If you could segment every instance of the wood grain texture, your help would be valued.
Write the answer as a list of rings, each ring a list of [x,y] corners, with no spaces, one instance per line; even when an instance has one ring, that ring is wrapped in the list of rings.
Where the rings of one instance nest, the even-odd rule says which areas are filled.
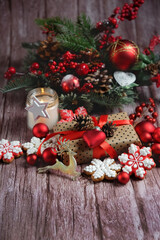
[[[95,184],[88,179],[82,176],[76,181],[72,181],[66,177],[61,177],[59,173],[43,174],[36,174],[37,167],[31,167],[27,164],[24,156],[7,165],[0,163],[0,240],[55,240],[128,240],[132,239],[139,240],[160,240],[160,169],[158,167],[147,173],[146,177],[143,181],[139,181],[132,179],[127,185],[123,186],[115,182],[103,182]],[[104,0],[72,0],[63,1],[39,0],[16,0],[8,1],[0,0],[0,29],[1,33],[0,60],[0,75],[10,65],[20,65],[25,52],[21,47],[21,41],[33,41],[41,39],[44,37],[34,23],[35,17],[49,17],[58,15],[68,17],[75,19],[77,15],[83,12],[87,13],[91,18],[93,22],[103,19],[111,14],[111,12],[117,5],[122,4],[126,1]],[[23,143],[31,139],[32,133],[27,129],[26,120],[26,113],[24,110],[26,95],[24,91],[20,91],[4,95],[0,94],[0,124],[1,130],[0,135],[0,139],[5,138],[12,140],[19,140]],[[160,20],[157,16],[160,9],[160,2],[157,0],[148,0],[140,10],[137,20],[134,22],[122,23],[116,33],[136,41],[142,48],[148,45],[149,41],[153,34],[158,33]],[[149,96],[154,97],[159,115],[157,123],[160,127],[160,98],[159,89],[154,86],[148,87],[138,88],[139,96],[139,101],[133,105],[124,106],[122,109],[115,108],[114,112],[125,111],[129,114],[133,112],[134,107],[141,101],[145,101]],[[79,166],[77,170],[81,171],[84,166]],[[1,80],[1,87],[6,83]]]

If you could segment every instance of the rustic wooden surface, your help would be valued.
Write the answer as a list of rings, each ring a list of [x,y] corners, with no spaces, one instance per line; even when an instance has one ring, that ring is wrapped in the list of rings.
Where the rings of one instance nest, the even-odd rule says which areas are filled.
[[[37,174],[36,167],[32,167],[26,164],[25,157],[21,157],[8,165],[0,164],[0,240],[51,240],[55,239],[60,240],[97,240],[101,239],[114,240],[128,240],[132,239],[143,240],[156,240],[160,239],[160,170],[158,167],[148,172],[146,177],[143,181],[139,181],[132,179],[127,185],[123,186],[117,183],[103,182],[96,184],[82,176],[76,181],[72,181],[57,174]],[[103,19],[110,15],[111,11],[119,4],[125,3],[123,1],[109,0],[58,0],[39,0],[31,0],[27,1],[21,0],[0,0],[0,24],[1,40],[0,45],[0,69],[1,75],[11,64],[20,67],[25,52],[21,47],[21,42],[26,41],[35,41],[44,37],[34,23],[35,17],[49,17],[57,15],[75,18],[80,12],[86,12],[91,18],[93,22]],[[32,135],[26,126],[25,97],[24,91],[4,95],[0,94],[0,125],[1,129],[0,138],[5,138],[11,140],[19,140],[22,142],[28,141]],[[154,34],[158,33],[160,21],[158,16],[160,9],[160,1],[156,0],[148,0],[140,10],[137,21],[122,23],[117,33],[129,39],[135,40],[141,48],[148,45],[150,39]],[[159,99],[160,101],[159,90],[154,86],[139,88],[139,102],[146,99],[151,96],[155,98],[157,109],[160,115]],[[134,106],[129,105],[121,109],[115,109],[114,111],[124,110],[129,113],[133,112]],[[6,83],[1,76],[0,88]],[[80,172],[83,166],[79,166]],[[157,123],[160,124],[160,117]]]

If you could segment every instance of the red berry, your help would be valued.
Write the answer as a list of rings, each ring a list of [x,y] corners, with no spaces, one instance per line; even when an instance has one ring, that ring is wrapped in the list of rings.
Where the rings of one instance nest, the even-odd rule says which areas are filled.
[[[38,73],[38,75],[41,75],[42,73],[43,72],[39,70]]]
[[[143,103],[142,102],[141,107],[145,107],[146,105],[147,104]]]
[[[143,110],[141,106],[137,106],[139,107],[136,107],[136,111],[137,113],[141,113]]]
[[[158,117],[158,113],[157,112],[153,112],[152,115],[153,118],[157,118]]]
[[[153,112],[155,110],[153,108],[149,108],[149,112]]]
[[[30,66],[35,69],[39,69],[39,64],[36,62],[35,62]]]
[[[16,69],[14,67],[10,67],[9,66],[8,71],[10,74],[15,74],[16,73]]]
[[[141,115],[140,111],[139,113],[138,111],[136,114],[136,117],[140,117]]]
[[[49,77],[49,73],[45,73],[45,77]]]
[[[135,114],[130,114],[129,117],[130,119],[134,120],[135,118]]]

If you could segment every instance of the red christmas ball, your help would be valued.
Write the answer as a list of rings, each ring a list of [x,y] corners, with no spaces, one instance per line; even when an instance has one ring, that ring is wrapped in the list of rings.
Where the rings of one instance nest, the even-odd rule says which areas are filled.
[[[120,183],[125,184],[129,181],[130,177],[128,173],[124,172],[121,172],[118,176],[118,180]]]
[[[27,163],[31,165],[35,165],[37,160],[37,155],[35,154],[30,154],[29,156],[28,154],[26,161],[27,159]]]
[[[139,134],[139,136],[142,142],[147,143],[152,142],[153,141],[151,133],[146,132],[142,132],[144,133]]]
[[[51,147],[48,148],[44,150],[42,155],[44,162],[50,165],[52,165],[56,163],[57,154],[55,150]]]
[[[160,143],[160,127],[156,128],[152,135],[152,136],[155,141],[156,142]]]
[[[151,147],[152,150],[154,154],[160,154],[160,143],[154,143]]]
[[[62,80],[61,85],[64,92],[68,92],[72,91],[80,86],[80,82],[78,78],[73,75],[69,74],[65,76]]]
[[[138,135],[142,135],[144,132],[153,133],[155,129],[155,127],[151,122],[147,121],[141,121],[143,122],[138,123],[135,128],[135,132],[136,131]]]
[[[76,73],[81,76],[87,75],[89,71],[89,68],[87,64],[83,63],[79,64],[76,68]]]
[[[42,123],[38,123],[33,127],[32,131],[34,136],[39,138],[43,138],[46,137],[49,132],[48,126],[46,124]]]
[[[139,52],[138,46],[133,42],[128,40],[118,40],[117,42],[113,43],[111,47],[109,52],[109,56],[110,60],[115,67],[120,70],[124,70],[124,71],[128,69],[135,64],[136,61],[138,60]]]

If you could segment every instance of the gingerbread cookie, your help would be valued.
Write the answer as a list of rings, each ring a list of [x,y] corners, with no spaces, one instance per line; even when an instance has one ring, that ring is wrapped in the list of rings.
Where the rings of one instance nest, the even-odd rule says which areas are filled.
[[[3,162],[7,163],[11,163],[14,159],[15,158],[17,158],[21,156],[22,154],[23,156],[23,150],[22,152],[21,146],[19,141],[15,141],[9,142],[8,140],[2,139],[0,142],[0,160],[1,158]]]
[[[131,175],[131,174],[135,174],[136,177],[140,179],[144,179],[144,177],[146,174],[146,170],[149,170],[156,166],[156,165],[153,159],[151,158],[150,158],[152,154],[151,153],[151,148],[149,147],[144,147],[140,148],[140,147],[132,143],[128,149],[128,154],[126,153],[121,154],[118,158],[121,164],[124,165],[122,169],[125,173],[126,172]]]
[[[22,146],[24,150],[25,152],[26,150],[27,155],[34,154],[36,154],[40,145],[44,140],[46,138],[41,139],[36,137],[32,137],[30,142],[29,142],[22,144]],[[55,143],[57,142],[57,138],[54,138],[54,137],[50,139],[42,144],[41,151],[42,154],[43,152],[46,148],[53,147],[54,147]]]
[[[92,160],[90,165],[85,167],[84,170],[83,170],[86,175],[91,175],[91,179],[96,182],[102,181],[104,179],[112,180],[116,178],[117,177],[117,173],[121,170],[121,165],[115,163],[114,159],[108,158],[107,158],[103,160],[105,161],[101,161],[100,159],[94,159]]]

